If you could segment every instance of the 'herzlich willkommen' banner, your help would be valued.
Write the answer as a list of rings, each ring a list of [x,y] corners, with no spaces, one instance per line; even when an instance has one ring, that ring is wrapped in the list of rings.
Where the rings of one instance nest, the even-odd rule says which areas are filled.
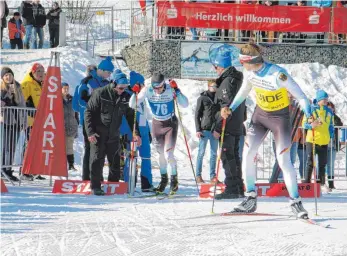
[[[30,136],[28,146],[26,149],[22,170],[24,174],[39,174],[53,176],[67,176],[67,169],[65,143],[64,117],[61,87],[61,73],[59,67],[53,67],[49,66],[47,71],[42,92],[35,117],[35,121]]]
[[[158,26],[185,27],[208,28],[247,30],[277,31],[298,32],[330,32],[331,8],[304,7],[296,6],[272,6],[241,4],[196,3],[174,2],[171,4],[167,1],[158,1],[157,5],[158,9]]]

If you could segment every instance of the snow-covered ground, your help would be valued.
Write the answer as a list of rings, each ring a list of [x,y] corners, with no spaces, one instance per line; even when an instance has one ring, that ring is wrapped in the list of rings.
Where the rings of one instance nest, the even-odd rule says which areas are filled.
[[[179,193],[194,197],[159,200],[153,198],[141,199],[130,199],[125,196],[114,196],[102,197],[74,195],[53,195],[47,181],[24,182],[22,187],[7,185],[10,193],[1,195],[1,244],[0,255],[301,255],[347,255],[347,181],[336,181],[336,189],[331,195],[326,195],[318,200],[318,216],[314,216],[314,199],[305,199],[304,204],[311,217],[321,222],[330,224],[332,228],[328,229],[302,223],[286,216],[250,217],[222,217],[217,214],[211,215],[211,199],[197,199],[195,185],[181,130],[179,136],[175,153],[178,160],[180,188]],[[305,63],[292,65],[284,65],[299,83],[305,92],[312,98],[316,88],[325,88],[336,105],[340,116],[347,124],[347,69],[333,66],[327,68],[317,63]],[[62,81],[70,82],[72,94],[75,87],[83,76],[86,65],[92,63],[97,64],[100,59],[94,59],[86,52],[76,47],[61,48],[61,57]],[[206,87],[206,82],[183,79],[177,81],[184,94],[188,95],[191,105],[185,109],[180,109],[195,163],[198,141],[195,136],[194,115],[197,97]],[[34,62],[41,62],[46,68],[49,62],[50,49],[22,51],[6,50],[2,52],[1,63],[12,68],[19,82]],[[290,211],[287,198],[260,198],[258,208],[260,212],[288,215]],[[70,172],[69,177],[80,179],[82,147],[82,135],[80,135],[74,146],[78,172]],[[230,210],[239,200],[216,201],[215,212],[220,213]],[[155,186],[159,180],[159,171],[155,168],[153,172]],[[208,181],[208,164],[205,160],[203,176]],[[153,151],[153,167],[158,167],[157,156]],[[250,108],[254,104],[248,100]],[[103,173],[107,176],[107,167]],[[220,180],[224,177],[221,173]]]

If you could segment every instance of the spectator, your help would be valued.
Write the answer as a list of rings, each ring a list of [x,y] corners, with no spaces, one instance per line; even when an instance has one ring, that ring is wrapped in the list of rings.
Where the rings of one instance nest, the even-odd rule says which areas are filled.
[[[241,169],[241,163],[239,153],[239,143],[240,137],[243,133],[243,125],[245,106],[245,102],[242,102],[238,108],[231,114],[229,107],[241,87],[243,79],[243,74],[235,69],[231,64],[231,55],[229,50],[222,45],[216,49],[217,52],[215,58],[211,60],[212,65],[214,65],[217,73],[220,76],[216,79],[217,89],[215,97],[215,101],[219,106],[220,112],[216,116],[216,125],[213,132],[214,138],[219,138],[222,131],[222,119],[226,119],[225,133],[224,138],[222,155],[221,157],[225,174],[225,182],[226,187],[224,192],[215,196],[216,200],[239,198],[244,197],[244,190]]]
[[[68,170],[71,170],[76,171],[76,168],[74,166],[74,151],[73,146],[74,140],[77,136],[79,120],[78,119],[78,113],[73,110],[72,107],[72,97],[69,93],[69,84],[67,83],[62,83],[63,108],[64,112],[65,135],[65,139],[67,159],[68,165]]]
[[[197,100],[197,104],[195,113],[195,117],[196,135],[199,140],[199,148],[197,157],[196,172],[197,183],[204,183],[202,176],[202,168],[203,160],[206,148],[208,141],[210,144],[210,179],[211,183],[219,183],[219,182],[216,176],[216,162],[218,146],[218,139],[214,138],[212,132],[214,126],[215,120],[215,116],[218,111],[217,105],[214,101],[217,87],[216,83],[213,81],[208,81],[208,90],[203,92]]]
[[[313,169],[313,163],[314,159],[313,150],[313,143],[315,147],[315,152],[318,156],[318,180],[317,182],[321,184],[322,191],[328,192],[328,188],[325,184],[325,170],[327,162],[328,150],[328,145],[331,138],[334,138],[333,117],[333,113],[327,106],[328,98],[328,94],[322,90],[318,90],[316,94],[316,99],[313,101],[312,112],[313,119],[307,119],[307,117],[303,119],[303,127],[308,130],[306,138],[306,142],[307,156],[308,157],[307,164],[305,179],[305,183],[310,183]],[[314,136],[312,135],[314,130]]]
[[[198,31],[197,33],[197,28],[189,28],[192,34],[192,40],[199,40]],[[186,0],[184,1],[188,3],[191,2],[197,2],[197,0]]]
[[[107,155],[110,170],[108,178],[108,181],[114,182],[118,182],[120,178],[120,135],[119,133],[123,115],[125,116],[130,127],[133,127],[134,123],[135,112],[128,105],[130,95],[124,90],[129,86],[119,85],[113,82],[108,85],[93,92],[87,106],[85,113],[85,128],[90,144],[91,189],[94,195],[103,196],[104,192],[101,188],[100,180],[105,158],[105,155]],[[137,142],[139,147],[141,144],[140,133],[136,124],[136,135],[133,140]]]
[[[43,66],[39,63],[34,63],[32,67],[28,73],[27,73],[22,81],[21,86],[25,102],[27,107],[33,108],[37,109],[42,91],[42,87],[44,80],[45,74],[45,70]],[[31,129],[34,121],[34,116],[28,116],[28,128],[26,134],[27,142],[29,141]],[[32,180],[32,176],[24,173],[23,178],[28,180]],[[40,179],[46,179],[39,175],[35,178]]]
[[[266,33],[266,31],[261,31],[262,41],[265,42],[275,42],[278,37],[279,33],[277,32],[270,31]],[[279,1],[271,0],[267,0],[265,1],[261,1],[261,4],[267,6],[274,6],[279,5]]]
[[[33,25],[34,29],[34,49],[41,49],[43,48],[44,34],[43,28],[46,24],[46,16],[44,7],[40,4],[40,0],[34,0],[32,4],[33,15],[34,21]],[[37,43],[37,35],[39,38],[39,42],[37,46]]]
[[[10,42],[11,46],[11,49],[16,49],[16,45],[18,48],[19,49],[23,49],[23,43],[22,39],[25,32],[24,26],[22,25],[22,21],[20,18],[20,14],[19,12],[15,12],[13,18],[10,19],[8,23],[9,35]]]
[[[1,33],[0,46],[2,50],[3,48],[2,42],[3,36],[3,29],[6,28],[7,24],[6,19],[9,13],[9,10],[6,1],[0,1],[0,5],[1,19]]]
[[[6,66],[1,69],[1,108],[2,106],[1,115],[1,127],[2,141],[1,145],[2,155],[2,165],[12,165],[16,149],[16,145],[18,141],[21,130],[26,128],[27,123],[27,119],[23,112],[18,110],[3,107],[25,107],[25,103],[20,84],[14,79],[14,74],[12,70]],[[1,169],[13,181],[18,181],[18,177],[14,176],[11,167]]]
[[[338,136],[339,136],[339,129],[335,128],[334,136],[331,142],[328,147],[328,157],[326,169],[326,173],[328,177],[328,191],[331,192],[333,188],[334,189],[335,189],[334,184],[334,169],[335,165],[336,153],[341,149],[340,144]],[[336,115],[335,110],[335,106],[332,102],[328,102],[327,107],[333,112],[334,116],[333,123],[334,121],[334,126],[343,126],[343,124],[340,118]]]
[[[58,4],[58,2],[54,2],[53,5],[52,9],[48,12],[47,17],[49,20],[49,25],[48,23],[49,28],[50,40],[50,47],[53,48],[57,47],[59,44],[59,26],[61,9]]]
[[[74,110],[79,112],[80,120],[83,129],[84,143],[84,153],[82,171],[82,180],[90,180],[90,166],[89,162],[90,156],[90,145],[87,134],[85,129],[84,118],[84,113],[92,91],[98,88],[103,87],[109,83],[108,79],[112,73],[114,69],[114,65],[113,65],[110,57],[107,57],[105,60],[101,61],[98,66],[97,70],[94,70],[92,65],[88,66],[87,71],[91,70],[89,75],[84,78],[76,90],[74,97],[76,97],[78,104],[78,108],[74,108]]]
[[[26,1],[22,1],[20,8],[20,13],[23,19],[23,24],[25,28],[26,34],[24,40],[24,49],[28,49],[30,48],[30,44],[32,33],[33,26],[34,22],[33,9],[32,1],[28,0]]]
[[[313,0],[312,2],[312,6],[317,7],[330,7],[332,2],[331,0]],[[321,32],[323,33],[318,33],[317,36],[317,43],[320,44],[324,43],[325,33]]]

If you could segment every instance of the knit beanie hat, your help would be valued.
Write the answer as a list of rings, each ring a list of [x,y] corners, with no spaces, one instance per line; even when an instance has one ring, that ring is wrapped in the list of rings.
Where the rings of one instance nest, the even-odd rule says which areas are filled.
[[[31,69],[31,72],[34,73],[40,68],[44,68],[43,69],[45,68],[39,63],[34,63]]]
[[[123,84],[128,85],[128,80],[126,76],[121,70],[118,69],[113,73],[112,78],[116,84]]]
[[[154,87],[154,88],[159,86],[164,80],[164,75],[158,72],[154,72],[156,73],[153,73],[151,80],[152,87]]]
[[[144,78],[142,75],[134,71],[131,71],[130,74],[130,85],[132,88],[135,84],[139,83],[140,84],[144,84],[145,79]]]
[[[98,66],[98,69],[106,71],[113,72],[114,68],[114,66],[112,62],[112,58],[109,56],[107,57],[103,60],[102,60]]]
[[[1,78],[2,80],[4,76],[8,73],[11,73],[14,77],[14,74],[12,70],[8,67],[3,67],[1,70]]]
[[[329,97],[327,93],[323,90],[318,90],[316,93],[316,101],[318,102],[322,100],[327,99]]]

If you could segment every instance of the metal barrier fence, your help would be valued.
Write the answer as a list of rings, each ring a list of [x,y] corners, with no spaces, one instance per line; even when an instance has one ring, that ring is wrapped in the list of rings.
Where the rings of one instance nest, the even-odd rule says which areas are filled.
[[[2,107],[1,110],[0,123],[1,151],[1,164],[2,172],[7,169],[18,168],[22,166],[25,148],[30,137],[31,128],[36,109],[32,108],[6,107]],[[272,133],[269,133],[259,150],[256,160],[257,174],[257,181],[270,180],[273,171],[276,159],[274,154]],[[335,181],[347,181],[347,158],[346,141],[343,141],[338,144],[337,150],[330,150],[328,157],[334,159],[334,167],[327,170],[328,180],[332,180],[333,176]],[[337,126],[334,128],[338,129],[338,138],[340,138],[343,132],[346,137],[347,130],[347,126]],[[297,171],[297,176],[299,180],[301,177],[299,169],[299,161],[295,161],[294,165]],[[303,160],[305,159],[306,153],[303,149],[301,152]],[[302,173],[306,174],[306,164],[304,164]],[[334,148],[332,144],[331,143],[330,148]]]
[[[345,137],[347,130],[347,126],[334,126],[338,131],[338,138],[344,137],[344,141],[341,141],[337,144],[339,148],[336,148],[333,141],[331,140],[328,146],[328,161],[333,162],[334,166],[330,164],[330,168],[326,167],[326,176],[329,177],[325,180],[332,180],[333,176],[335,181],[347,181],[347,147],[346,149],[347,142]],[[267,181],[271,180],[272,175],[276,167],[276,158],[274,153],[274,149],[273,138],[272,133],[269,133],[259,150],[256,158],[257,176],[257,180],[265,180]],[[298,181],[304,179],[307,169],[306,163],[307,159],[307,153],[304,145],[303,149],[296,150],[292,152],[295,156],[294,166],[297,172]],[[303,165],[300,171],[300,159],[302,159]],[[300,127],[301,130],[305,137],[305,130]],[[284,180],[280,174],[279,180]],[[318,168],[317,170],[317,177],[318,175]],[[298,146],[298,144],[293,146]]]

